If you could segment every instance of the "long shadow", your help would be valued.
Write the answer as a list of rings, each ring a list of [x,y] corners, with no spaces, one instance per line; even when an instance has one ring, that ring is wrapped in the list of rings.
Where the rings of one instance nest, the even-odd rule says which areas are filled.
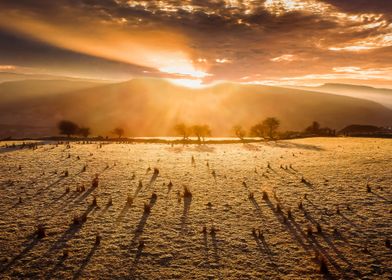
[[[62,192],[64,193],[59,196],[53,199],[51,203],[49,205],[55,204],[56,203],[61,200],[61,199],[67,195],[67,192]]]
[[[268,245],[264,237],[259,238],[254,234],[253,236],[256,243],[260,252],[264,255],[266,255],[270,262],[271,266],[279,272],[280,272],[279,268],[272,256],[273,254]]]
[[[135,199],[138,195],[143,186],[142,185],[140,182],[139,183],[135,191],[134,198]]]
[[[374,192],[372,192],[370,193],[376,196],[382,200],[383,200],[389,203],[392,203],[392,200],[390,200],[387,198],[381,195]]]
[[[79,197],[75,200],[75,203],[79,203],[81,202],[94,191],[97,187],[98,186],[91,186],[89,189],[84,192],[84,194]]]
[[[48,185],[43,188],[39,189],[32,197],[33,198],[39,195],[43,192],[49,189],[55,185],[62,181],[66,178],[68,178],[63,176],[61,177],[52,183]]]
[[[153,173],[153,174],[148,185],[148,187],[152,187],[154,184],[156,180],[159,175],[158,173]]]
[[[59,267],[63,267],[64,263],[64,262],[66,259],[66,257],[62,256],[61,256],[55,266],[49,271],[45,277],[46,280],[49,280],[54,279],[53,274],[54,274],[61,268]]]
[[[313,224],[316,225],[318,224],[316,220],[312,217],[310,213],[304,209],[303,210],[304,216],[306,219],[307,220]]]
[[[3,273],[5,272],[13,266],[17,261],[21,259],[29,252],[39,243],[40,239],[37,238],[33,236],[29,242],[26,246],[19,254],[12,258],[10,262],[6,264],[3,268],[0,269],[0,272]]]
[[[17,208],[19,206],[23,204],[18,201],[13,204],[13,205],[2,212],[0,213],[0,217],[1,216],[7,213],[13,209]]]
[[[143,246],[139,246],[137,249],[130,271],[130,278],[128,279],[134,279],[134,274],[136,270],[139,263],[141,257],[143,253]]]
[[[136,227],[134,236],[131,242],[132,245],[134,245],[138,240],[142,234],[147,221],[150,214],[150,212],[145,211],[144,211],[142,216],[137,226]],[[149,206],[150,204],[150,211],[153,207],[156,201],[157,200],[152,198],[150,201]]]
[[[104,208],[102,209],[98,215],[98,217],[100,217],[106,214],[106,213],[109,209],[111,206],[112,205],[106,204]]]
[[[258,245],[260,252],[267,255],[271,261],[273,261],[271,255],[272,257],[272,252],[269,247],[269,246],[266,242],[264,237],[259,238],[255,233],[253,236],[255,240],[257,245]]]
[[[338,216],[339,216],[354,228],[357,230],[355,231],[360,231],[359,228],[360,227],[349,219],[341,212]],[[356,233],[353,235],[358,236]]]
[[[291,224],[291,223],[286,221],[286,223],[283,221],[282,216],[282,215],[276,212],[270,200],[266,200],[266,203],[267,205],[274,214],[277,219],[286,229],[290,234],[293,240],[294,240],[307,252],[309,252],[310,246],[306,244],[305,245],[304,239],[306,242],[306,235],[303,234],[301,237],[301,231],[299,234],[298,232]]]
[[[348,265],[350,271],[353,267],[352,261],[351,263],[344,255],[335,245],[331,239],[324,234],[321,235],[324,240],[335,253],[340,259]]]
[[[259,151],[260,149],[260,147],[256,145],[247,143],[244,143],[243,146],[243,148],[249,151]]]
[[[50,254],[54,251],[59,250],[65,247],[67,242],[74,237],[76,233],[80,231],[83,226],[85,222],[81,221],[81,223],[76,225],[75,224],[71,224],[68,229],[62,235],[48,250],[45,255],[49,255]],[[81,216],[86,217],[87,220],[88,215],[95,207],[96,206],[90,205],[89,206]]]
[[[348,279],[350,278],[337,262],[332,258],[326,250],[325,250],[314,236],[310,236],[309,239],[308,239],[318,252],[329,261],[329,262],[343,277],[343,279]]]
[[[272,147],[287,148],[303,149],[307,150],[320,151],[324,151],[324,149],[319,146],[306,144],[301,144],[292,142],[284,141],[277,141],[272,144],[272,145],[268,143],[268,146]]]
[[[309,242],[309,245],[312,250],[319,255],[321,255],[326,258],[337,271],[344,276],[343,279],[348,279],[346,274],[345,272],[336,262],[329,254],[320,244],[317,240],[313,235],[309,236],[308,237],[296,221],[292,219],[288,220],[294,227],[303,237],[305,239]],[[334,277],[331,275],[329,275],[329,278]]]
[[[200,152],[211,152],[211,153],[215,151],[215,148],[210,146],[204,145],[194,145],[196,146],[192,149],[195,151]]]
[[[206,259],[205,263],[208,264],[209,262],[208,246],[208,236],[207,231],[204,231],[203,234],[203,242],[205,254],[205,261]]]
[[[117,225],[121,222],[128,211],[130,209],[131,205],[127,203],[126,203],[120,212],[115,221],[116,226]]]
[[[184,232],[187,220],[190,209],[191,204],[192,200],[192,197],[190,196],[185,196],[183,200],[184,201],[184,205],[183,212],[181,218],[181,230],[182,234]]]
[[[90,251],[84,260],[83,260],[81,265],[79,269],[74,273],[73,278],[74,279],[78,279],[80,277],[84,270],[86,266],[87,266],[95,252],[98,248],[99,245],[98,244],[94,244]]]
[[[220,258],[219,254],[218,241],[215,234],[210,235],[212,236],[212,242],[213,252],[214,258],[216,263],[220,266]]]
[[[253,197],[249,199],[254,207],[257,213],[260,217],[262,219],[264,219],[264,215],[263,214],[260,206],[257,202],[254,197]]]

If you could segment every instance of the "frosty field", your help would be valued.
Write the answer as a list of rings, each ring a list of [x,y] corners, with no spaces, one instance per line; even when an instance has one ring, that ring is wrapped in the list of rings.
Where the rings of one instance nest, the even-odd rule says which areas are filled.
[[[314,138],[297,140],[250,144],[192,145],[94,143],[90,144],[74,143],[69,145],[52,143],[39,144],[37,149],[3,147],[14,142],[3,142],[0,151],[0,279],[266,279],[392,279],[392,250],[386,246],[386,239],[392,239],[392,141],[384,139]],[[37,225],[44,225],[46,237],[37,238]],[[327,265],[329,275],[320,274],[320,265],[322,261]],[[74,223],[74,216],[84,216],[88,219]],[[188,187],[193,196],[184,196],[184,187]],[[91,185],[96,173],[98,176],[98,187]],[[268,198],[263,197],[263,191],[267,192]],[[111,196],[113,205],[107,204]],[[157,198],[150,198],[155,191]],[[96,243],[97,233],[101,239]],[[92,205],[95,196],[97,205]]]

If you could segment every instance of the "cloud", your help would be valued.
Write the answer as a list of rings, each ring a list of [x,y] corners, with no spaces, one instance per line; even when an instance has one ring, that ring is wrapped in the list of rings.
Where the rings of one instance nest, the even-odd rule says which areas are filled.
[[[288,54],[284,54],[286,55],[282,55],[271,59],[271,61],[276,62],[291,62],[297,60],[297,57],[294,55]]]
[[[0,71],[16,70],[18,68],[14,65],[0,65]]]
[[[134,75],[151,75],[203,80],[205,82],[220,80],[240,81],[245,76],[252,80],[276,80],[289,77],[306,77],[315,73],[329,73],[330,69],[354,65],[362,69],[375,68],[384,68],[392,64],[392,58],[387,56],[391,49],[391,19],[388,13],[391,1],[371,1],[351,0],[345,1],[323,0],[262,0],[258,1],[246,0],[152,0],[148,1],[136,0],[73,0],[43,1],[23,0],[16,1],[6,0],[0,2],[2,13],[0,20],[0,29],[53,46],[61,50],[67,50],[87,56],[118,63],[117,69],[125,69],[125,65],[130,65]],[[0,34],[0,52],[2,39]],[[281,63],[286,63],[283,69]]]

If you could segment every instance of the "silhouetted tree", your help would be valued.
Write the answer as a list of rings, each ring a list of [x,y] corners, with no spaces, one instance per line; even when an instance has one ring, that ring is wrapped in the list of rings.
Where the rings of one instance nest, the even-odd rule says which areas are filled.
[[[280,125],[280,121],[277,118],[273,117],[268,117],[270,118],[266,118],[262,123],[262,126],[265,128],[266,132],[270,139],[274,139],[276,132]]]
[[[189,138],[191,130],[188,126],[183,123],[179,123],[181,124],[177,124],[174,128],[175,132],[179,135],[183,137],[183,140],[185,140]]]
[[[336,133],[336,131],[328,127],[321,127],[319,123],[316,121],[314,121],[310,126],[305,129],[305,133],[320,136],[334,136]]]
[[[257,137],[264,138],[264,136],[265,128],[262,123],[259,123],[255,124],[255,125],[251,127],[250,132],[251,136]]]
[[[91,134],[90,128],[86,127],[81,127],[80,129],[79,127],[78,134],[86,138]]]
[[[201,140],[205,141],[205,137],[211,136],[211,130],[209,126],[207,125],[194,125],[193,127],[192,125],[192,130],[193,134],[197,137],[199,142],[201,142]]]
[[[233,129],[235,136],[239,138],[241,140],[243,140],[246,135],[246,131],[241,127],[243,126],[237,125],[233,127]]]
[[[58,123],[58,129],[60,130],[60,134],[65,135],[67,135],[68,139],[71,135],[76,135],[79,129],[79,128],[77,124],[71,121],[65,120],[63,120]]]
[[[310,126],[305,129],[305,132],[313,134],[318,134],[320,130],[320,124],[316,121],[314,121]]]
[[[121,139],[125,132],[123,128],[119,127],[116,128],[111,132],[116,135],[117,135],[119,139]]]

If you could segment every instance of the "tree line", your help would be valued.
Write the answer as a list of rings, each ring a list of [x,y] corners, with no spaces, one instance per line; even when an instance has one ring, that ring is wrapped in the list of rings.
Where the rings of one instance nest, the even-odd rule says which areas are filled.
[[[60,135],[65,135],[69,138],[72,136],[81,136],[85,138],[87,138],[91,135],[91,131],[89,127],[81,127],[77,124],[74,122],[67,120],[63,120],[59,122],[57,126],[59,130]],[[125,134],[125,130],[121,127],[116,127],[110,132],[113,134],[117,136],[121,139],[124,135]]]
[[[311,136],[334,136],[337,132],[327,127],[322,127],[316,120],[302,131],[300,132],[292,131],[278,132],[281,123],[279,119],[275,117],[268,117],[250,127],[249,131],[247,131],[240,125],[235,125],[232,130],[233,134],[241,140],[243,141],[247,136],[260,138],[268,140],[284,139]],[[208,124],[198,124],[188,125],[184,123],[179,123],[174,126],[175,135],[181,136],[183,141],[188,141],[193,136],[197,137],[197,142],[205,142],[205,138],[212,136],[212,131]],[[61,135],[66,135],[68,138],[72,136],[81,136],[87,138],[91,135],[91,131],[89,127],[84,127],[68,120],[63,120],[58,123],[58,128]],[[121,127],[116,127],[110,132],[115,135],[120,139],[125,135],[125,130]]]

